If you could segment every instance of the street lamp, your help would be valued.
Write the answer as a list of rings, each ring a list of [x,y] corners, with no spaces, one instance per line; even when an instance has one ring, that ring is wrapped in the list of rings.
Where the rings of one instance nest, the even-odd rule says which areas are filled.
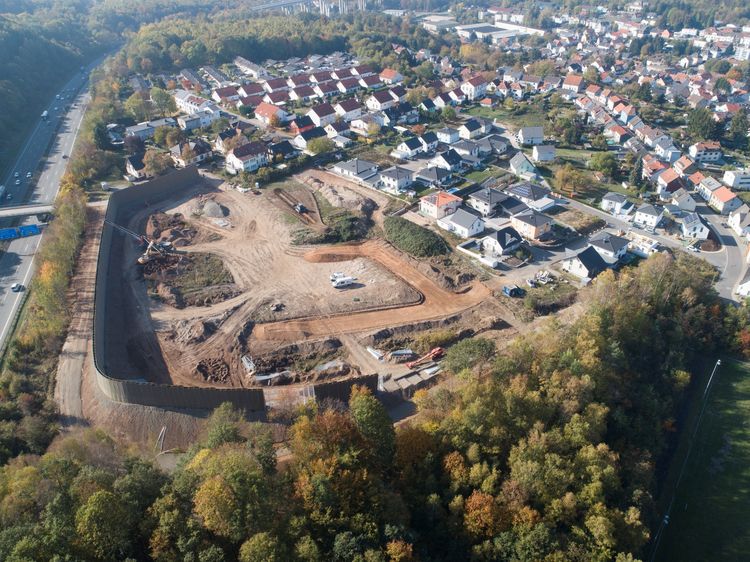
[[[706,397],[711,385],[713,379],[717,369],[721,364],[721,360],[719,359],[718,358],[715,365],[704,391],[703,399],[705,400]]]

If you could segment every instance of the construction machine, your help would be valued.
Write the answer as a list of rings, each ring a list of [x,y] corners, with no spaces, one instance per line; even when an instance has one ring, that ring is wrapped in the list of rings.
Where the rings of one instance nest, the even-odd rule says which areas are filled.
[[[144,252],[137,260],[139,264],[144,264],[149,262],[154,254],[164,255],[167,253],[163,244],[155,240],[147,238],[145,235],[139,234],[124,227],[108,220],[103,221],[120,232],[129,236],[139,241],[142,246],[145,244],[146,248]]]
[[[412,369],[417,366],[442,357],[444,353],[444,349],[441,347],[436,347],[431,350],[427,353],[421,357],[413,361],[406,363],[406,368]]]

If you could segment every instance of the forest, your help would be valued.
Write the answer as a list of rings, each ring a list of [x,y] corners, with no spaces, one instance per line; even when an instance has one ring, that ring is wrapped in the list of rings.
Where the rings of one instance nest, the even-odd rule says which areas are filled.
[[[289,459],[277,467],[271,436],[265,426],[248,422],[228,405],[218,408],[207,422],[201,439],[185,454],[175,472],[165,475],[147,457],[93,429],[58,439],[45,454],[18,456],[0,471],[0,559],[11,561],[40,560],[271,561],[358,561],[469,560],[625,562],[642,556],[654,518],[655,471],[664,458],[680,404],[691,382],[691,373],[729,341],[739,351],[748,334],[746,317],[726,316],[711,286],[713,270],[694,257],[659,254],[619,274],[605,273],[583,294],[584,312],[570,325],[551,320],[541,332],[521,337],[500,351],[481,338],[452,346],[445,363],[461,384],[417,394],[418,418],[395,430],[383,406],[368,390],[354,389],[348,408],[335,402],[301,409],[289,431]]]

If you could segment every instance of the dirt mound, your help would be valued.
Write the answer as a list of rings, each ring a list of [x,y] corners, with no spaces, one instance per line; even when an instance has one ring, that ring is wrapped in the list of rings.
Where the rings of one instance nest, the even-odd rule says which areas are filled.
[[[339,189],[334,186],[327,184],[320,188],[320,192],[332,206],[349,210],[358,211],[368,214],[372,212],[376,207],[375,202],[371,199],[362,196],[350,190],[344,189]]]
[[[230,373],[229,367],[222,359],[216,358],[207,358],[200,360],[196,367],[197,372],[201,375],[206,382],[219,383],[228,382]]]
[[[258,372],[276,372],[288,369],[293,370],[306,371],[309,363],[311,368],[318,364],[321,358],[334,354],[342,345],[341,341],[337,338],[329,338],[322,340],[298,343],[282,346],[269,353],[253,356]]]
[[[146,226],[146,235],[152,239],[171,242],[175,246],[184,246],[190,244],[195,237],[197,233],[196,229],[191,227],[185,220],[181,213],[168,214],[164,213],[155,213],[148,218]]]
[[[213,200],[207,200],[203,206],[202,211],[203,216],[210,218],[223,218],[228,215],[228,211],[217,203]]]

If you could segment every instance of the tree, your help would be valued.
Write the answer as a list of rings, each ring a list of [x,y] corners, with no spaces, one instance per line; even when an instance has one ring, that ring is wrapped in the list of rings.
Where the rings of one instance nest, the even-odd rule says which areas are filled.
[[[262,532],[256,534],[242,544],[239,554],[239,562],[283,562],[288,559],[285,555],[281,544],[279,540],[271,534],[266,532]]]
[[[279,129],[282,125],[281,118],[277,115],[279,114],[274,113],[269,119],[269,127],[275,129]]]
[[[635,162],[630,172],[628,180],[631,185],[639,189],[642,184],[642,172],[643,168],[642,165],[642,161],[639,157]]]
[[[307,143],[307,147],[309,151],[316,155],[332,151],[335,145],[332,140],[327,137],[319,137],[311,140]]]
[[[609,178],[614,178],[618,172],[619,166],[617,160],[611,152],[601,152],[593,154],[589,162],[589,167],[593,170],[600,172]]]
[[[714,87],[716,90],[723,93],[727,93],[731,92],[731,86],[726,77],[721,77],[716,80]]]
[[[448,349],[444,362],[445,367],[447,370],[456,374],[466,369],[471,369],[480,364],[490,359],[495,354],[495,346],[492,341],[482,338],[469,338],[461,341],[455,344]]]
[[[159,176],[164,174],[171,166],[172,161],[169,155],[163,152],[153,149],[148,149],[145,154],[143,160],[147,174],[153,176]]]
[[[124,103],[125,110],[138,122],[142,122],[148,120],[151,115],[151,108],[149,103],[145,101],[143,97],[140,93],[136,92],[129,97]]]
[[[162,147],[167,147],[172,146],[177,143],[170,143],[167,139],[167,137],[170,132],[172,128],[166,126],[157,127],[154,131],[153,138],[154,143]]]
[[[364,387],[353,387],[349,406],[354,423],[362,435],[370,442],[382,468],[391,466],[395,452],[395,434],[392,422],[381,402],[377,399]]]
[[[578,170],[568,163],[566,164],[555,173],[555,185],[560,191],[567,192],[573,195],[583,190],[588,185],[588,179],[585,174]]]
[[[168,127],[166,132],[165,139],[164,147],[171,147],[176,145],[186,140],[186,136],[184,132],[180,129],[175,127]]]
[[[150,90],[151,100],[158,111],[160,115],[164,116],[173,114],[178,110],[173,96],[168,92],[160,88],[155,87]]]
[[[139,136],[135,135],[129,135],[124,138],[124,147],[127,152],[131,154],[136,154],[144,152],[145,148],[145,144],[143,140]]]
[[[93,129],[92,134],[94,143],[99,150],[104,150],[108,149],[110,144],[108,132],[106,126],[103,122],[97,122]]]
[[[719,136],[720,132],[718,125],[714,119],[712,112],[704,108],[700,108],[689,112],[687,133],[700,140],[717,140]]]
[[[597,68],[593,66],[589,66],[584,74],[584,79],[588,82],[594,83],[598,83],[600,77]]]
[[[445,106],[441,112],[442,119],[445,121],[452,121],[456,119],[456,112],[454,108],[450,106]]]
[[[130,515],[125,508],[118,496],[109,491],[101,490],[91,495],[88,499],[76,512],[75,521],[77,535],[84,549],[97,559],[102,560],[113,560],[121,558],[128,545]]]
[[[367,136],[370,138],[378,136],[380,134],[381,128],[379,124],[375,121],[373,121],[368,125],[367,132]]]
[[[748,129],[749,127],[747,111],[742,107],[731,119],[728,131],[729,140],[732,145],[739,150],[743,150],[747,149],[748,143]]]

